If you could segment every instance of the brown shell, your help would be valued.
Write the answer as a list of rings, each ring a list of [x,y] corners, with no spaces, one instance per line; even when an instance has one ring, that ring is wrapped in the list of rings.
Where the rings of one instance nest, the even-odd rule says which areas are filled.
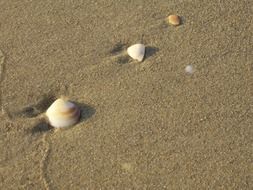
[[[177,15],[170,15],[170,17],[169,15],[167,19],[169,23],[170,24],[174,26],[176,26],[180,25],[181,21],[180,17]]]

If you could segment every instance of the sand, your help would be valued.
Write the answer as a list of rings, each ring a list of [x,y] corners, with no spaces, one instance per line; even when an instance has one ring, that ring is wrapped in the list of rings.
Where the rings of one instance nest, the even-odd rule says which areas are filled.
[[[232,189],[253,189],[252,145],[253,137],[253,101],[252,33],[253,29],[252,14],[253,2],[249,0],[215,1],[206,0],[116,1],[111,0],[91,1],[35,1],[1,0],[0,5],[0,51],[1,80],[0,147],[0,189],[60,189]],[[79,103],[82,109],[82,120],[75,126],[62,131],[47,130],[47,125],[43,121],[43,114],[52,101],[62,94]],[[140,41],[147,46],[146,58],[140,63],[133,60],[126,55],[127,47]],[[168,25],[165,20],[169,14],[177,14],[184,19],[182,24],[176,27]],[[186,65],[194,66],[194,74],[185,73]]]

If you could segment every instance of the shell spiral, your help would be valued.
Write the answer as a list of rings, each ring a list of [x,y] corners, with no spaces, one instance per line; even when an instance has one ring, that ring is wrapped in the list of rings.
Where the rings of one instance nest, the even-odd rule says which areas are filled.
[[[77,123],[80,117],[80,109],[73,103],[69,101],[60,98],[56,100],[55,100],[51,106],[47,109],[46,114],[47,117],[50,124],[51,125],[54,127],[59,128],[68,127],[73,125]]]

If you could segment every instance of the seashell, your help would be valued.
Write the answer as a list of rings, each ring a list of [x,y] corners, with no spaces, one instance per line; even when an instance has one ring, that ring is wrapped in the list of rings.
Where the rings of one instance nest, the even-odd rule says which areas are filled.
[[[59,128],[68,127],[73,125],[77,123],[80,117],[80,109],[73,103],[69,101],[62,98],[58,98],[60,99],[55,100],[51,106],[47,109],[46,114],[50,124],[51,125],[54,127]]]
[[[140,63],[143,59],[145,54],[145,46],[142,44],[136,44],[134,45],[133,45],[129,47],[128,47],[127,51],[128,55],[134,59],[139,61]]]
[[[194,70],[192,65],[187,65],[185,68],[185,72],[189,74],[193,74]]]
[[[169,23],[170,24],[176,26],[180,25],[181,21],[179,16],[177,15],[171,15],[167,17],[167,19]]]

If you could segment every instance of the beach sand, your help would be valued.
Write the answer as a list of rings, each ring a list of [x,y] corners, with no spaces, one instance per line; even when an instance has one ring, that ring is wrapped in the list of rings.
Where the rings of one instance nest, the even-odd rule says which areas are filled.
[[[253,29],[252,15],[253,1],[248,0],[218,1],[201,0],[121,1],[105,0],[97,1],[35,1],[1,0],[0,5],[0,65],[1,70],[0,103],[1,108],[0,119],[0,189],[51,189],[55,190],[72,189],[231,189],[253,189],[252,163],[253,121],[253,53],[252,33]],[[81,105],[82,119],[77,125],[65,130],[47,130],[47,125],[43,121],[43,114],[52,101],[63,94]],[[140,63],[129,58],[126,53],[127,46],[141,42],[147,46],[145,60]],[[181,25],[176,27],[168,25],[165,20],[169,14],[178,14],[183,19]],[[194,74],[185,73],[186,65],[194,66]]]

